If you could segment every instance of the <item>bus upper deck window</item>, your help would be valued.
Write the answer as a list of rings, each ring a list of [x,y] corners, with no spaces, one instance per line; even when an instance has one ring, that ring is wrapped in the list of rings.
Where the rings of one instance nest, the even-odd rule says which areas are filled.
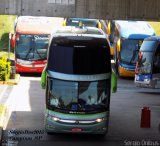
[[[155,66],[159,68],[160,68],[160,54],[156,56],[155,55],[154,64]]]

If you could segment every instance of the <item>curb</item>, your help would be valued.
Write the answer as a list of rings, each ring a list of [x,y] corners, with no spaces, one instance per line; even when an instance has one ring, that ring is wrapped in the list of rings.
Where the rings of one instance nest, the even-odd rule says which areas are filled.
[[[0,146],[2,146],[2,141],[3,133],[3,129],[4,128],[0,127]]]
[[[13,86],[7,86],[6,84],[6,88],[3,88],[2,93],[4,94],[1,94],[0,101],[0,146],[2,145],[3,135],[3,129],[5,126],[8,119],[9,109],[8,105],[6,103],[8,102],[5,102],[9,99],[5,97],[9,97],[10,91],[12,91]]]
[[[15,77],[15,79],[9,79],[7,82],[6,80],[6,84],[11,85],[17,85],[20,79],[20,74],[16,74]]]
[[[20,77],[20,74],[16,74],[15,77],[15,79],[10,79],[6,81],[0,81],[0,84],[15,85],[17,85],[19,81]]]
[[[3,127],[5,122],[5,119],[7,111],[7,106],[3,104],[0,104],[0,127]]]
[[[5,125],[7,119],[8,109],[7,105],[3,102],[3,97],[9,86],[6,85],[17,85],[20,79],[20,75],[18,74],[16,74],[15,79],[10,79],[7,81],[0,81],[0,85],[1,84],[5,87],[3,88],[2,89],[2,90],[0,94],[0,146],[2,145],[3,133],[3,128]]]
[[[5,87],[3,88],[2,89],[2,90],[0,94],[0,128],[2,128],[2,130],[5,123],[5,120],[7,111],[7,107],[5,103],[3,101],[3,96],[4,96],[6,91],[7,91],[8,86],[6,85],[2,85]]]
[[[8,116],[9,107],[7,103],[9,99],[10,93],[11,93],[13,88],[15,87],[11,85],[6,85],[5,83],[5,88],[2,88],[1,91],[3,94],[1,94],[0,101],[0,127],[2,127],[2,129],[5,125],[7,114]]]

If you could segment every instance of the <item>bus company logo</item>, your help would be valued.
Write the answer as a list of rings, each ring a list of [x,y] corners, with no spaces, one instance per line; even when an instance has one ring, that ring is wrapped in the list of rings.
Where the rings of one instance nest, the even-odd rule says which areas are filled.
[[[48,37],[44,37],[36,35],[34,37],[35,40],[48,40],[49,38]]]
[[[79,121],[77,120],[76,119],[75,124],[79,124]]]

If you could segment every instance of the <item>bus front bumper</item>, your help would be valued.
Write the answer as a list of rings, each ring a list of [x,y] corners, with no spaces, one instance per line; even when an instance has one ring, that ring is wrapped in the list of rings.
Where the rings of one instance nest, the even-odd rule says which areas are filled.
[[[34,72],[39,73],[41,73],[43,70],[45,66],[45,64],[40,65],[38,66],[39,65],[35,66],[37,65],[31,66],[21,65],[17,64],[16,67],[16,72],[22,73],[20,72],[30,73]]]
[[[123,68],[125,67],[119,66],[119,75],[122,77],[134,77],[135,75],[135,70],[133,69]]]
[[[160,83],[158,84],[159,83],[155,80],[147,81],[139,81],[135,79],[135,81],[134,81],[136,86],[139,87],[146,88],[159,89],[160,89]]]
[[[91,120],[85,120],[85,119],[83,116],[82,119],[75,120],[74,120],[69,117],[66,119],[72,119],[70,120],[61,119],[61,121],[57,121],[59,120],[56,118],[51,117],[50,115],[46,115],[45,120],[45,126],[46,132],[51,133],[73,133],[90,134],[103,134],[103,135],[107,133],[108,129],[109,116],[106,116],[106,114],[105,114],[105,118],[96,118],[97,116]],[[76,117],[74,118],[76,119]],[[94,119],[96,120],[93,120]]]

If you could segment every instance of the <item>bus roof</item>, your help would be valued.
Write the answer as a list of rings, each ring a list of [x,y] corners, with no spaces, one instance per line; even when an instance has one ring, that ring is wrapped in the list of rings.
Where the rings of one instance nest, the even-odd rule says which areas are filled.
[[[159,41],[160,43],[160,36],[153,36],[146,38],[145,41]]]
[[[82,28],[70,26],[65,26],[67,27],[63,27],[52,34],[52,38],[50,42],[48,54],[47,69],[55,72],[68,74],[85,75],[98,74],[107,73],[111,71],[110,54],[109,42],[108,42],[106,37],[103,32],[102,34],[94,34],[93,32],[88,34],[88,32],[96,30],[101,31],[100,29],[91,27],[82,27]]]
[[[65,21],[67,27],[68,26],[79,26],[81,22],[84,26],[93,27],[98,27],[99,29],[100,25],[99,27],[100,24],[98,23],[100,23],[98,19],[94,19],[82,18],[67,18],[65,19],[66,23]]]
[[[158,49],[160,48],[158,47],[160,42],[160,36],[150,36],[152,37],[145,38],[140,49],[140,51],[142,51],[146,52],[144,51],[149,52],[153,52],[157,50]]]
[[[155,35],[154,29],[149,25],[150,24],[144,21],[129,21],[117,20],[116,19],[115,24],[117,27],[121,36],[125,38],[132,39],[143,39],[150,36]]]
[[[98,21],[98,19],[94,19],[82,18],[66,18],[69,19],[77,21],[96,21],[94,22]]]
[[[102,38],[106,39],[107,37],[106,35],[102,30],[95,27],[84,27],[80,28],[82,27],[68,26],[64,26],[66,27],[62,27],[53,32],[52,36],[56,37],[63,36],[76,36],[91,37]]]
[[[15,30],[17,33],[24,34],[50,34],[52,32],[53,28],[54,21],[52,20],[55,20],[51,17],[42,17],[26,16],[21,16],[19,17],[18,17],[15,23]]]

